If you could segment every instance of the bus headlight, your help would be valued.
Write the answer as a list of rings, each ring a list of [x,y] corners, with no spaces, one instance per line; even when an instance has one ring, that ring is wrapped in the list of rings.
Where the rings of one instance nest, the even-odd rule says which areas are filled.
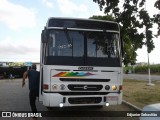
[[[108,106],[109,106],[109,105],[108,101],[105,105]]]
[[[65,85],[63,84],[61,84],[60,87],[61,90],[64,90],[65,89]]]
[[[61,103],[58,105],[62,108],[64,106],[63,103]]]
[[[58,88],[58,86],[59,85],[56,84],[52,85],[52,89],[55,90],[59,89]]]
[[[112,90],[116,90],[117,88],[117,86],[116,85],[112,85]]]

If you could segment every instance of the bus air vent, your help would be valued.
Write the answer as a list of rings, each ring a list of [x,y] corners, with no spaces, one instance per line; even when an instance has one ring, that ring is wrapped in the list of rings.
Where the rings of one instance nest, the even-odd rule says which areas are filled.
[[[69,84],[68,87],[69,90],[76,91],[98,91],[102,89],[104,87],[101,85],[85,85],[77,84],[79,85],[75,84]]]

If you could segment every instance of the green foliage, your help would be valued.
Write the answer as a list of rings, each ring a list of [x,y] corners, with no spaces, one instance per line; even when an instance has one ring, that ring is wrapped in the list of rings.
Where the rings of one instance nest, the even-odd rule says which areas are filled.
[[[151,72],[152,73],[160,73],[160,65],[152,65],[150,66]]]
[[[135,67],[134,71],[135,69],[135,73],[148,73],[148,66],[144,65],[145,66],[139,66]]]
[[[144,65],[140,66],[129,66],[124,68],[124,73],[127,69],[129,71],[130,69],[133,73],[140,74],[147,74],[148,72],[148,65]],[[155,65],[157,64],[153,65],[150,65],[150,72],[153,74],[160,74],[160,64]]]
[[[158,30],[157,34],[160,35],[160,12],[159,14],[155,14],[153,19],[154,23],[157,23],[158,25]],[[155,3],[154,7],[155,7],[160,10],[160,0],[157,0]]]
[[[97,19],[102,20],[115,21],[113,17],[110,15],[105,16],[97,15],[99,16],[93,15],[93,16],[89,18],[91,19]]]
[[[124,42],[125,43],[124,48],[125,53],[124,54],[124,64],[126,65],[129,63],[134,64],[136,60],[136,57],[137,55],[135,51],[139,48],[142,48],[143,45],[146,45],[148,49],[147,49],[149,53],[155,48],[152,38],[154,37],[151,30],[149,30],[153,27],[153,23],[159,24],[158,25],[159,27],[158,28],[157,35],[160,35],[160,14],[156,14],[152,17],[149,16],[148,12],[144,9],[145,7],[145,1],[147,0],[124,0],[123,7],[121,10],[118,7],[120,0],[92,0],[100,5],[100,10],[104,10],[104,14],[105,13],[108,15],[113,17],[115,21],[119,23],[121,27],[121,35]],[[160,0],[157,0],[155,3],[154,7],[155,7],[158,9],[160,9]],[[137,29],[144,28],[147,30],[144,32],[139,33]],[[104,19],[108,20],[108,17],[107,19],[101,16],[98,16],[95,18]]]

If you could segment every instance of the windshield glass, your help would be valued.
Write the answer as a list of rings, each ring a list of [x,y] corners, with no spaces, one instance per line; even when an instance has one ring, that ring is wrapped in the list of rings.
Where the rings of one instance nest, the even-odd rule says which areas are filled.
[[[75,56],[81,57],[79,56],[84,56],[84,50],[85,52],[84,43],[85,43],[84,40],[85,37],[83,32],[71,31],[67,32],[67,33],[64,31],[54,31],[54,30],[50,32],[50,37],[48,45],[48,50],[49,56],[72,56],[77,57]],[[92,32],[88,32],[86,33],[87,47],[87,57],[97,57],[114,58],[118,58],[119,54],[118,34],[114,33],[110,33]]]
[[[50,37],[48,45],[48,50],[49,56],[76,56],[74,57],[79,56],[83,56],[84,54],[84,37],[82,32],[76,32],[72,31],[71,33],[71,31],[66,33],[65,31],[54,31],[54,30],[50,32]]]
[[[119,56],[119,51],[118,38],[118,34],[114,33],[104,33],[98,32],[100,33],[96,32],[89,32],[87,35],[87,56],[90,57],[96,57],[100,58],[98,57],[109,58],[118,58]]]
[[[47,56],[46,60],[46,64],[65,65],[88,65],[107,66],[120,66],[120,60],[119,35],[118,33],[108,32],[87,31],[76,31],[56,30],[50,30],[49,35],[49,39],[48,41],[46,50],[47,52],[46,56]]]

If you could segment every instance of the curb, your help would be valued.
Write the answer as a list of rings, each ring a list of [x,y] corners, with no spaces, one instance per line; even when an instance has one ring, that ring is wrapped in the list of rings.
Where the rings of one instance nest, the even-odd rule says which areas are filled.
[[[137,111],[141,111],[143,110],[138,107],[124,100],[123,99],[122,104],[123,104],[127,105],[132,108],[136,110]]]

